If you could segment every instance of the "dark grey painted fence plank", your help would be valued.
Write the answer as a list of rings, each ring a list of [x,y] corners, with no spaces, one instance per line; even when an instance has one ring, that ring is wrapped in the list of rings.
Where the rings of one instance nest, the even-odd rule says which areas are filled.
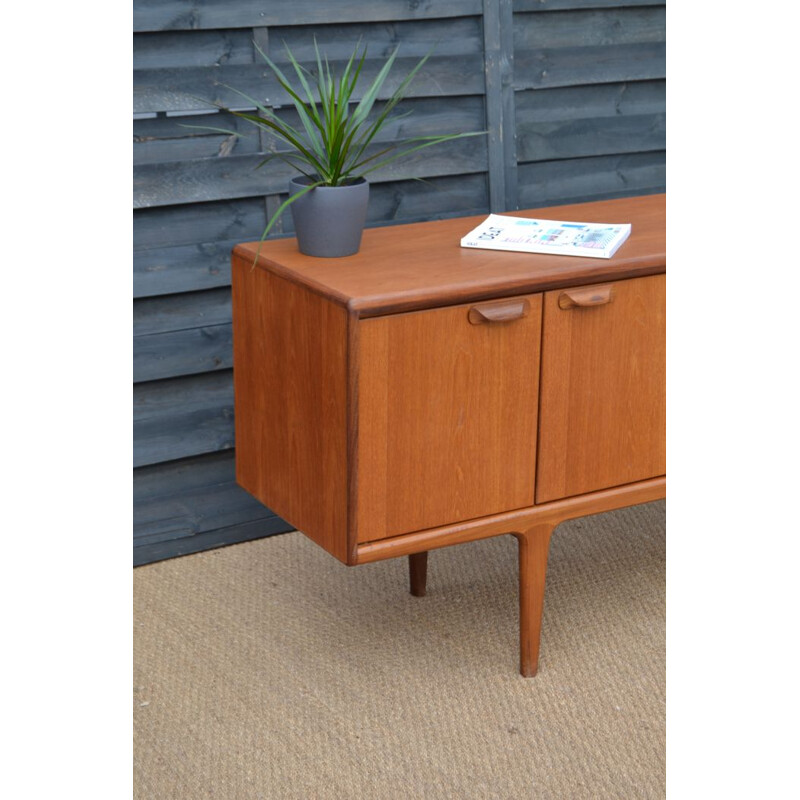
[[[225,64],[249,64],[253,62],[253,34],[249,29],[233,30],[223,30],[147,33],[135,34],[133,40],[133,70],[197,66],[219,66]]]
[[[530,50],[521,50],[515,53],[515,90],[525,89],[606,83],[664,78],[666,69],[665,56],[665,46],[662,42],[620,45],[612,48],[601,46]]]
[[[481,20],[479,16],[466,16],[461,18],[430,19],[409,21],[395,20],[390,23],[359,20],[359,24],[330,24],[320,28],[274,26],[270,28],[270,57],[277,62],[287,61],[286,51],[287,47],[299,61],[315,62],[314,38],[324,43],[324,52],[330,60],[347,60],[358,45],[366,45],[368,57],[386,57],[396,49],[399,56],[419,58],[426,55],[432,55],[437,57],[466,55],[470,54],[482,57],[483,45]]]
[[[208,532],[229,526],[273,518],[274,514],[236,484],[234,457],[230,451],[135,469],[133,481],[134,511],[134,543],[149,544]]]
[[[513,0],[513,12],[545,12],[559,10],[587,9],[592,8],[611,8],[664,5],[661,3],[657,3],[652,0]]]
[[[266,223],[263,199],[247,198],[231,201],[221,201],[163,208],[150,208],[135,210],[133,217],[134,250],[192,245],[200,241],[208,242],[251,241],[260,237]]]
[[[490,207],[493,212],[509,210],[516,207],[516,186],[515,109],[513,83],[514,66],[513,57],[511,0],[484,0],[484,41],[488,138],[488,171],[490,183]]]
[[[262,211],[257,227],[237,238],[218,242],[205,242],[209,227],[205,218],[198,219],[192,229],[198,243],[166,247],[156,247],[134,252],[134,297],[138,298],[226,286],[230,285],[230,253],[235,244],[259,239],[265,223]],[[488,212],[488,192],[485,172],[471,175],[448,176],[417,181],[393,181],[371,186],[367,227],[383,224],[421,221],[456,216],[468,216]],[[140,211],[136,214],[160,214],[165,227],[170,226],[170,214],[183,218],[187,209],[197,209],[197,206],[177,206]],[[286,212],[284,228],[285,235],[292,235],[291,215]]]
[[[519,147],[519,162],[551,160],[655,150],[663,150],[665,146],[665,114],[648,114],[556,122],[538,123],[523,123],[518,126]]]
[[[370,202],[367,219],[368,226],[404,223],[471,215],[488,212],[488,185],[486,173],[480,172],[476,174],[426,178],[422,181],[393,181],[371,187]]]
[[[232,367],[231,292],[226,288],[213,290],[139,300],[134,303],[133,382],[140,382],[217,370]]]
[[[488,181],[485,171],[475,174],[425,178],[421,180],[391,181],[371,185],[367,217],[367,228],[395,224],[400,224],[473,215],[488,212]],[[290,211],[285,211],[282,237],[295,235]],[[279,199],[285,199],[286,195],[282,194]]]
[[[220,242],[204,242],[205,230],[198,224],[195,234],[198,240],[196,244],[162,248],[154,248],[135,252],[133,259],[133,276],[134,298],[138,298],[180,292],[201,290],[230,285],[230,254],[233,247],[244,239],[239,238]],[[258,239],[261,234],[254,231],[249,240]]]
[[[294,0],[289,3],[267,3],[262,0],[206,0],[201,4],[193,0],[136,0],[133,17],[134,31],[146,31],[251,27],[264,26],[299,26],[328,23],[362,22],[366,17],[373,21],[391,21],[407,19],[431,19],[481,14],[481,0],[437,0],[398,2],[394,0],[371,0],[367,6],[362,0]]]
[[[418,58],[432,53],[438,56],[471,54],[482,56],[481,22],[479,17],[465,17],[441,20],[395,21],[390,24],[365,21],[358,24],[328,24],[317,31],[302,27],[259,27],[234,30],[227,29],[203,31],[193,30],[135,34],[133,41],[133,69],[165,69],[187,67],[216,67],[224,65],[264,63],[254,48],[255,31],[271,31],[266,42],[259,40],[259,47],[278,63],[288,65],[287,47],[298,60],[313,63],[316,58],[314,39],[318,39],[322,54],[332,61],[348,59],[356,47],[366,47],[368,55],[373,58],[387,56],[396,49],[401,56]]]
[[[267,135],[265,146],[260,146],[257,127],[226,113],[140,120],[134,123],[134,165],[163,162],[242,155],[277,149],[277,140]],[[382,130],[375,138],[375,142],[387,142],[413,137],[485,130],[484,98],[480,96],[449,98],[445,104],[438,98],[410,99],[403,104],[403,113],[390,119]],[[278,114],[289,124],[299,129],[301,123],[294,109],[282,108]],[[213,131],[204,130],[199,126],[209,126],[241,134],[231,141],[231,136]],[[383,105],[376,104],[376,112]]]
[[[135,337],[133,344],[133,377],[134,383],[229,368],[233,367],[232,350],[232,324],[225,324]]]
[[[280,192],[297,172],[286,163],[276,160],[267,166],[258,168],[264,157],[262,153],[211,159],[197,159],[140,165],[134,168],[133,178],[134,194],[133,209],[153,208],[157,206],[185,204],[260,196]]]
[[[154,206],[180,204],[272,194],[282,191],[296,171],[281,161],[275,161],[260,169],[256,168],[263,159],[261,155],[242,156],[140,165],[134,171],[134,208],[149,208]],[[368,176],[371,183],[481,172],[487,170],[487,158],[485,137],[480,136],[446,142],[409,155],[383,167]],[[375,144],[370,150],[381,147]]]
[[[140,524],[147,525],[163,516],[156,512],[145,512],[150,503],[156,503],[161,498],[166,498],[223,484],[235,484],[235,467],[233,453],[229,451],[191,458],[135,469],[133,473],[133,499],[137,505],[134,511],[134,525],[137,529]],[[245,492],[242,497],[249,498],[255,505],[261,505]],[[215,521],[208,529],[219,527],[221,523]]]
[[[163,560],[257,539],[294,530],[291,525],[275,516],[253,522],[227,527],[214,531],[152,544],[144,544],[133,548],[133,566],[136,567]]]
[[[134,466],[142,466],[205,453],[230,449],[234,446],[232,372],[227,370],[193,376],[139,384],[134,386],[134,415],[133,436]]]
[[[232,115],[219,112],[178,117],[160,117],[135,121],[133,127],[133,165],[207,157],[222,157],[233,154],[240,155],[260,152],[258,132],[253,125]],[[240,134],[237,136],[204,130],[199,126],[209,126]]]
[[[634,115],[663,113],[666,99],[665,84],[663,80],[631,82],[520,91],[515,94],[517,123],[532,124]]]
[[[246,107],[248,103],[235,89],[267,105],[290,105],[291,99],[264,64],[211,66],[134,71],[134,112],[187,111],[209,110],[219,106],[234,108]],[[407,97],[438,97],[483,94],[483,60],[477,55],[458,56],[432,56],[410,84]],[[387,99],[418,62],[418,58],[398,57],[381,90],[380,99]],[[383,60],[369,59],[364,65],[358,89],[369,86],[383,64]],[[332,68],[341,72],[345,66],[339,62],[330,64]],[[354,92],[354,99],[360,99],[360,92]]]
[[[665,10],[663,6],[649,6],[638,8],[612,8],[600,10],[593,10],[531,14],[515,14],[514,19],[514,47],[516,51],[530,49],[549,49],[597,46],[612,48],[627,44],[664,42]]]
[[[230,289],[221,289],[140,300],[134,302],[133,313],[133,331],[135,337],[230,323],[231,319],[231,298]]]
[[[521,165],[519,169],[520,206],[532,208],[551,205],[584,202],[601,198],[609,198],[665,192],[665,154],[661,152],[636,154],[533,163]]]

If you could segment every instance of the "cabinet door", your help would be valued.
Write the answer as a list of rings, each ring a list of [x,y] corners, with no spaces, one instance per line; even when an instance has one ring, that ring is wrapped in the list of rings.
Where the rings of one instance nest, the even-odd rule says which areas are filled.
[[[469,304],[363,320],[358,323],[357,438],[357,539],[364,542],[533,505],[541,314],[541,294],[500,301]]]
[[[602,285],[547,292],[544,298],[540,419],[536,503],[540,503],[658,476],[665,474],[665,274]]]

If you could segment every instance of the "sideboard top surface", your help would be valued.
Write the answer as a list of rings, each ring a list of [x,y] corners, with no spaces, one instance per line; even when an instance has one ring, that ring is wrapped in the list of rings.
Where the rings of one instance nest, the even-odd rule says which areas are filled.
[[[485,215],[368,229],[364,231],[359,253],[343,258],[314,258],[299,253],[295,238],[265,241],[260,247],[258,266],[306,287],[348,308],[351,313],[364,317],[605,281],[653,274],[666,271],[665,216],[666,195],[660,194],[509,212],[512,216],[572,221],[633,224],[631,235],[611,259],[601,259],[461,248],[459,239],[485,219]],[[258,241],[237,245],[233,254],[252,262],[259,247]]]

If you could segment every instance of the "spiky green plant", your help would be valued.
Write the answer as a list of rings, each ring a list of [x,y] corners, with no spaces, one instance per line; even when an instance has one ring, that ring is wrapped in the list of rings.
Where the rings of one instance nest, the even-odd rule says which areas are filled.
[[[421,59],[382,106],[372,114],[377,98],[396,59],[398,50],[394,50],[356,103],[354,97],[368,49],[357,44],[340,77],[334,75],[326,57],[322,58],[315,40],[316,76],[298,62],[288,47],[285,51],[298,81],[294,86],[283,72],[256,44],[256,48],[292,101],[300,120],[300,127],[294,127],[256,99],[230,86],[226,87],[245,99],[259,114],[222,109],[262,129],[291,147],[291,151],[272,154],[260,163],[259,167],[275,158],[284,161],[309,179],[309,183],[282,203],[270,219],[261,237],[262,243],[286,207],[319,186],[339,186],[348,184],[410,153],[453,139],[481,135],[486,132],[476,132],[416,137],[399,142],[384,142],[380,149],[368,147],[390,119],[398,119],[391,114],[405,95],[411,82],[428,59],[430,53]],[[237,136],[234,131],[222,131]]]

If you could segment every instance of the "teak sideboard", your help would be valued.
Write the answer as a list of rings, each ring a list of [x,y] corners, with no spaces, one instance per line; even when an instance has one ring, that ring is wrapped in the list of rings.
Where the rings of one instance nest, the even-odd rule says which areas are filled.
[[[395,556],[409,556],[411,594],[424,595],[428,550],[501,534],[513,534],[519,541],[520,669],[524,677],[536,674],[549,543],[552,530],[564,520],[665,497],[665,194],[512,212],[523,217],[633,224],[630,237],[610,260],[460,248],[460,238],[484,219],[484,215],[365,230],[359,254],[333,260],[300,255],[295,239],[239,244],[232,254],[236,473],[241,486],[346,565],[357,565]]]

